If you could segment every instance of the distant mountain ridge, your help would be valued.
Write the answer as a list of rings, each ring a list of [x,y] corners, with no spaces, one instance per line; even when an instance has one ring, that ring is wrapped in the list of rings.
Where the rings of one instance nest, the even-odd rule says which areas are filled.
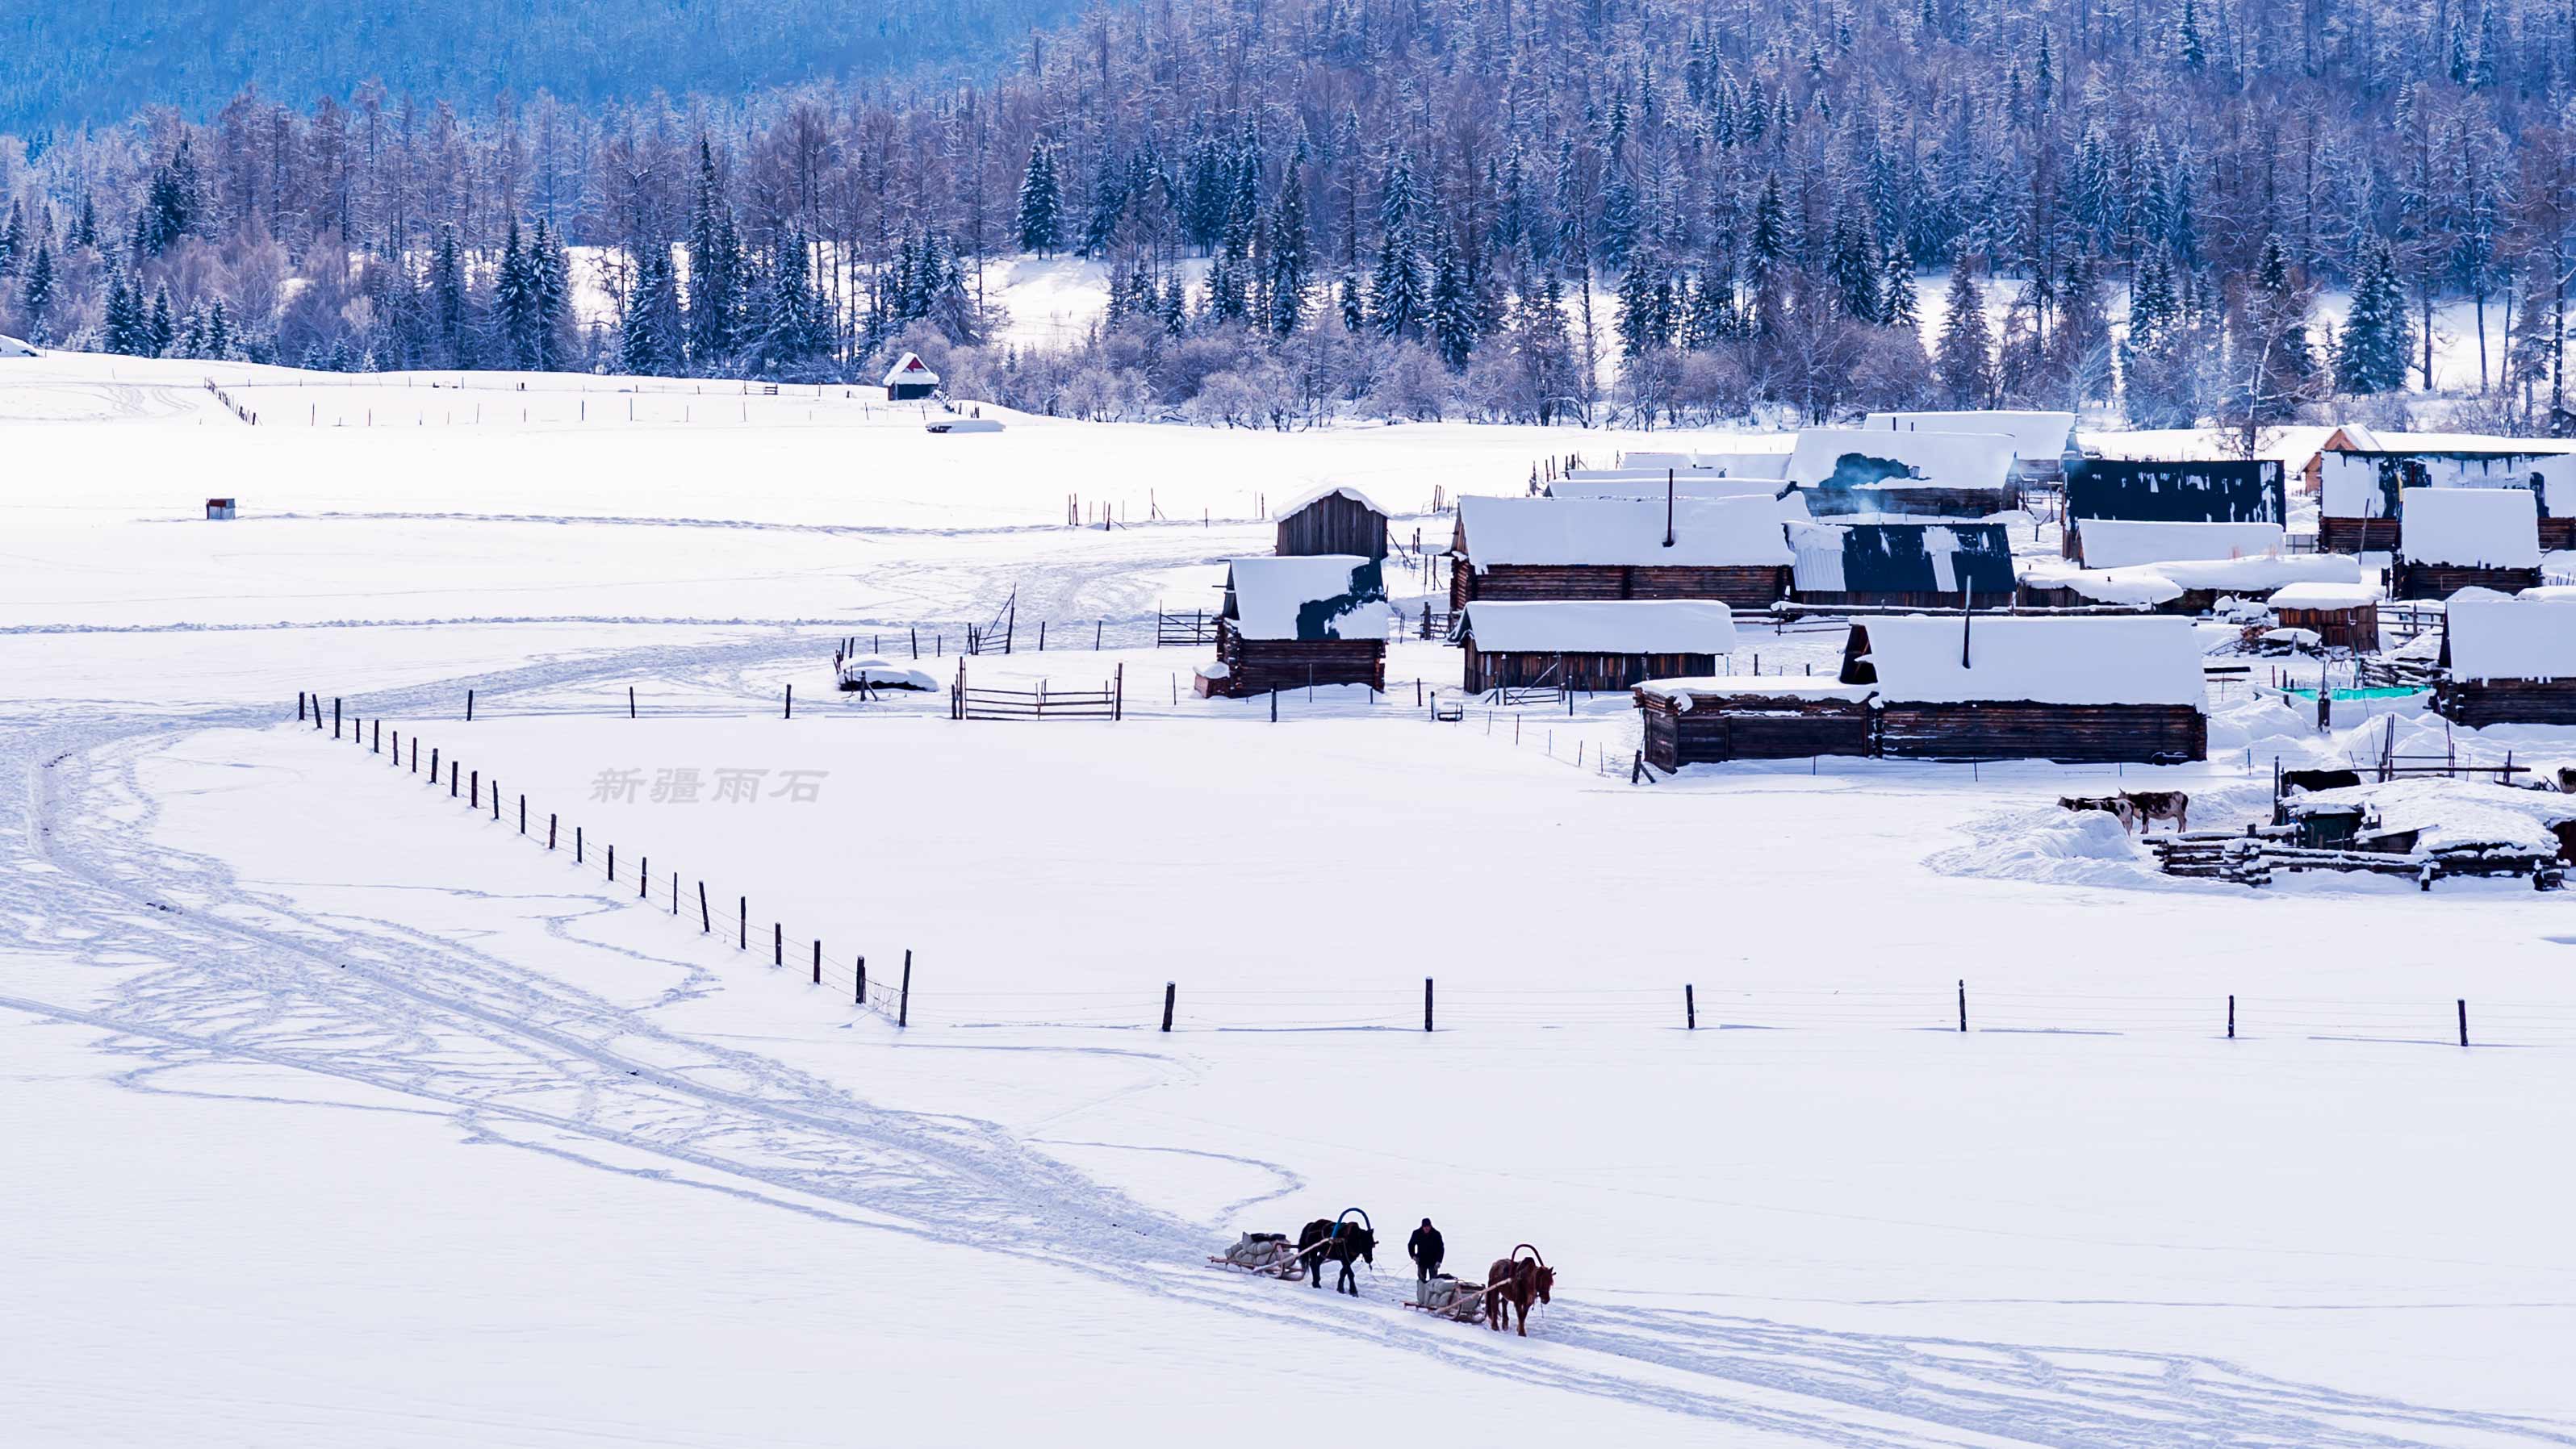
[[[393,93],[485,102],[506,89],[524,100],[542,89],[572,102],[640,98],[658,90],[736,96],[767,86],[831,77],[862,78],[930,71],[984,77],[1016,53],[1030,28],[1051,26],[1079,8],[1070,0],[532,0],[93,0],[0,6],[0,133],[120,123],[145,106],[168,105],[201,120],[247,85],[297,107],[327,95],[344,98],[366,80],[380,78]]]

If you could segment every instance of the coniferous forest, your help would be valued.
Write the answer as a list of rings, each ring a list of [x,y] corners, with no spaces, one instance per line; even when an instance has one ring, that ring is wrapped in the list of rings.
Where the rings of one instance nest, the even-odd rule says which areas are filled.
[[[2400,410],[2433,379],[2438,333],[2475,362],[2448,411],[2499,427],[2575,432],[2562,382],[2576,218],[2576,0],[1820,0],[1680,6],[1606,0],[1146,0],[1018,35],[979,83],[847,78],[753,91],[694,89],[682,46],[667,91],[623,99],[398,90],[367,79],[302,105],[248,90],[199,113],[152,104],[117,124],[0,138],[0,330],[59,346],[347,369],[563,368],[812,381],[872,378],[898,348],[920,348],[958,392],[1058,414],[1282,427],[1356,415],[1599,422],[1831,417],[1864,407],[2024,405],[2118,411],[2139,427],[2281,420],[2334,408]],[[1110,301],[1087,337],[1006,346],[987,289],[997,260],[1032,254],[1096,261]],[[1918,278],[1939,273],[1948,305],[1921,307]]]

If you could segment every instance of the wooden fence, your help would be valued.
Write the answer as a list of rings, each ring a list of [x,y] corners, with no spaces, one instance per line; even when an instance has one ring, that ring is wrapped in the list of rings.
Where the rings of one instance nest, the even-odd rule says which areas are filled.
[[[960,659],[956,683],[951,688],[951,718],[955,720],[1050,719],[1086,719],[1116,721],[1123,717],[1123,664],[1097,689],[1060,690],[1041,679],[1033,689],[995,688],[969,685],[965,662]]]

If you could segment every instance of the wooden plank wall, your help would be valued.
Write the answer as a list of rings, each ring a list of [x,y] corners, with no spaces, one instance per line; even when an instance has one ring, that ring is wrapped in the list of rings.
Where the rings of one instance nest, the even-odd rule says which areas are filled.
[[[2479,586],[2510,594],[2541,584],[2540,569],[2490,568],[2416,563],[2401,556],[2392,572],[2392,597],[2419,601],[2446,599],[2463,587]]]
[[[1223,621],[1218,628],[1218,658],[1228,666],[1229,675],[1214,692],[1230,697],[1245,697],[1270,692],[1305,688],[1309,684],[1363,684],[1381,692],[1385,686],[1386,644],[1381,640],[1248,640]]]
[[[1821,755],[1867,756],[1874,753],[1872,709],[1863,701],[1812,700],[1763,695],[1759,696],[1695,696],[1691,710],[1678,710],[1669,698],[1639,695],[1644,749],[1648,762],[1668,771],[1688,764],[1740,759],[1800,758]]]
[[[2281,627],[2310,629],[2318,633],[2325,646],[2352,649],[2358,652],[2375,652],[2380,648],[2378,611],[2375,603],[2346,609],[2277,609],[2276,613]]]
[[[1281,556],[1353,555],[1382,560],[1388,552],[1386,516],[1357,501],[1336,492],[1317,499],[1278,520],[1276,551]]]
[[[1464,660],[1464,687],[1472,693],[1503,687],[1558,685],[1584,692],[1604,693],[1625,690],[1644,680],[1710,675],[1717,672],[1717,656],[1710,654],[1628,654],[1593,652],[1509,652],[1476,650],[1470,635]]]
[[[2401,540],[2400,520],[2386,517],[2370,518],[2349,518],[2326,516],[2319,519],[2318,544],[2320,551],[2338,553],[2391,552],[2398,548]]]

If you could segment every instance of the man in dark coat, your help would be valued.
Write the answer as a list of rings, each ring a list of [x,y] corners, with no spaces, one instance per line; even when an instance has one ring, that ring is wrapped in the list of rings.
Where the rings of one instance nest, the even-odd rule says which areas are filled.
[[[1445,1243],[1440,1233],[1426,1216],[1408,1239],[1407,1252],[1417,1264],[1418,1281],[1425,1281],[1438,1275],[1445,1252]]]

